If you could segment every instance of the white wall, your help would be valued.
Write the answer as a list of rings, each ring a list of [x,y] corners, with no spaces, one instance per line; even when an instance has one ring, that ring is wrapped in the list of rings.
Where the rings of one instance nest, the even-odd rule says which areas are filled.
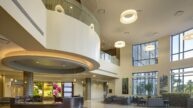
[[[98,34],[87,25],[76,19],[67,15],[55,12],[56,11],[49,11],[48,9],[47,29],[47,43],[46,47],[49,49],[57,50],[62,51],[73,53],[85,56],[89,58],[97,61],[99,60],[100,48],[100,40]]]
[[[46,26],[47,20],[46,7],[45,9],[44,5],[41,0],[17,0],[19,3],[25,10],[32,19],[37,25],[44,33],[44,35],[41,35],[41,34],[32,24],[27,18],[19,9],[13,2],[12,0],[0,0],[0,4],[15,20],[27,31],[40,43],[44,46],[46,45]]]
[[[122,80],[121,78],[129,78],[129,94],[127,95],[132,95],[132,73],[139,72],[145,72],[154,71],[158,71],[158,77],[164,75],[170,75],[170,70],[175,68],[184,67],[189,67],[193,66],[193,58],[187,59],[188,60],[183,60],[175,62],[170,62],[170,36],[166,36],[164,37],[159,39],[158,42],[158,64],[154,65],[145,66],[137,67],[133,67],[132,64],[132,45],[128,45],[127,47],[121,49],[120,56],[120,73],[119,71],[120,78],[115,81],[115,94],[118,95],[122,95]],[[159,93],[159,78],[158,80],[158,95]],[[168,82],[168,83],[170,87],[170,82]]]
[[[21,86],[17,86],[13,85],[15,86],[11,85],[10,79],[12,78],[17,79],[15,77],[3,76],[3,83],[4,81],[3,89],[4,93],[3,91],[3,97],[10,97],[23,96],[23,87]]]
[[[115,80],[109,80],[108,83],[109,83],[108,86],[108,95],[106,96],[114,96],[115,94]],[[109,89],[112,89],[112,93],[109,93]]]
[[[83,96],[83,86],[81,82],[80,81],[74,84],[74,96]]]
[[[104,99],[104,95],[103,84],[102,82],[92,81],[91,90],[91,99],[94,100],[100,101]]]

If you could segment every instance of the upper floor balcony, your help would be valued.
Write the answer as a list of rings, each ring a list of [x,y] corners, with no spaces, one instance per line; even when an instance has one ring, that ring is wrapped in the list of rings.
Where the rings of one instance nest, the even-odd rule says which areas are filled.
[[[42,0],[45,6],[48,10],[54,11],[64,14],[68,15],[79,20],[85,24],[94,28],[95,32],[97,32],[98,35],[100,35],[100,31],[99,24],[97,20],[91,12],[85,7],[75,0]]]
[[[119,60],[119,58],[118,60],[116,56],[112,56],[102,51],[100,53],[100,59],[101,59],[108,62],[112,63],[119,66],[120,65]]]

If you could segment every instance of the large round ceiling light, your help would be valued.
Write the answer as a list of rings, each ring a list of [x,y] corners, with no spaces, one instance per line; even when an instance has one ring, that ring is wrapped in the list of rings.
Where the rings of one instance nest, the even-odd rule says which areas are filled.
[[[59,4],[55,6],[55,11],[59,13],[64,13],[64,11],[63,7]]]
[[[131,10],[127,10],[121,13],[120,20],[120,22],[124,24],[128,24],[132,23],[136,21],[138,17],[137,15],[137,11],[132,9]]]
[[[193,33],[189,33],[191,34],[184,35],[183,40],[192,40],[193,38]]]
[[[145,47],[145,51],[153,51],[155,48],[155,46],[153,45],[148,45]]]
[[[114,45],[115,47],[116,48],[121,48],[125,47],[125,42],[123,41],[117,41],[117,43],[116,41]]]

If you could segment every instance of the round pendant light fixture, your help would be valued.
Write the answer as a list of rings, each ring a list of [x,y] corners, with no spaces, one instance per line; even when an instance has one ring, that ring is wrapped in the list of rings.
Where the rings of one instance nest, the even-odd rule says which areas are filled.
[[[193,38],[193,33],[188,34],[183,36],[183,40],[192,40]]]
[[[55,6],[55,11],[59,13],[64,13],[64,11],[63,7],[59,4]]]
[[[155,48],[155,46],[153,45],[148,45],[145,47],[145,51],[153,51]]]
[[[137,15],[137,11],[132,9],[128,10],[127,10],[121,13],[120,20],[120,22],[124,24],[128,24],[132,23],[136,21],[138,17]]]
[[[125,42],[123,41],[116,41],[114,45],[116,49],[117,48],[121,48],[125,47]]]

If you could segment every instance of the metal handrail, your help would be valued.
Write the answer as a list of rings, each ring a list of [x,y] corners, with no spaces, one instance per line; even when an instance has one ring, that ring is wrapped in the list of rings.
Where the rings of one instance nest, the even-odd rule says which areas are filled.
[[[42,1],[47,9],[50,10],[55,11],[56,4],[57,5],[61,5],[64,10],[64,14],[68,15],[79,20],[89,26],[92,24],[94,24],[94,29],[98,35],[100,35],[100,31],[99,24],[97,20],[93,14],[85,7],[76,1],[74,0],[42,0]]]

